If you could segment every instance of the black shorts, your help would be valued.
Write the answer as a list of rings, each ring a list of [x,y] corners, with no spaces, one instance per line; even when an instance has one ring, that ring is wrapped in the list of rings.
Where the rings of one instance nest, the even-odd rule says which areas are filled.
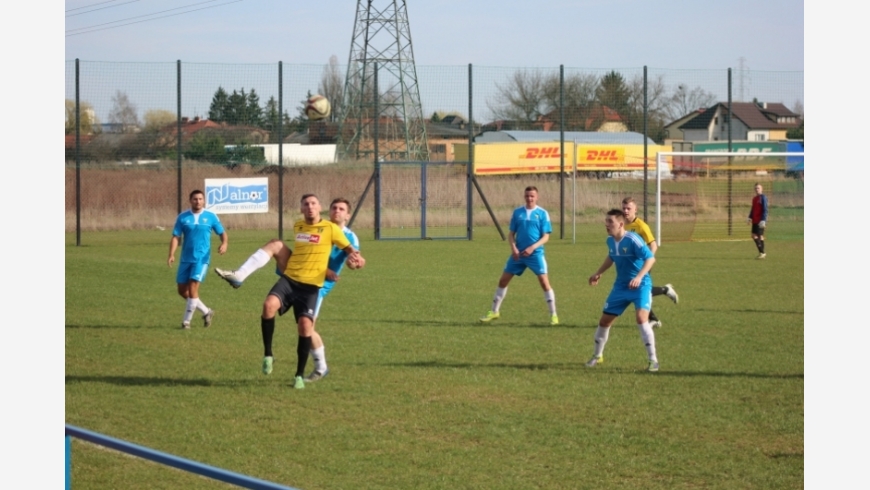
[[[279,315],[283,315],[292,307],[294,311],[294,316],[297,322],[303,316],[309,318],[313,321],[315,317],[315,310],[320,288],[317,286],[297,282],[282,275],[278,281],[269,292],[269,295],[273,295],[281,301],[281,306],[279,310]]]
[[[757,223],[753,223],[752,225],[752,229],[751,234],[759,236],[763,236],[765,228],[761,227]]]

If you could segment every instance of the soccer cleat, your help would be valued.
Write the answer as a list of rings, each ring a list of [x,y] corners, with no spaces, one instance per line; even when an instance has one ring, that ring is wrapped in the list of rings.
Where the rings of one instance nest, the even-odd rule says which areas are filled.
[[[650,326],[653,328],[658,328],[662,327],[663,323],[659,320],[654,320],[656,321],[650,321]]]
[[[649,372],[658,372],[659,370],[659,365],[658,361],[649,361],[648,367],[647,370]]]
[[[604,359],[602,354],[602,356],[592,357],[586,364],[587,367],[594,367],[600,364],[604,363]]]
[[[181,326],[181,329],[188,330],[190,329],[190,323],[188,322],[183,322]]]
[[[303,379],[307,382],[315,382],[322,379],[328,375],[329,374],[329,370],[327,368],[327,370],[321,373],[321,372],[315,370],[310,374],[306,377]]]
[[[765,259],[766,257],[766,253],[761,253],[755,258],[758,259]]]
[[[664,286],[666,290],[665,295],[669,298],[676,304],[678,303],[678,299],[679,299],[678,295],[675,290],[671,284],[667,284]]]
[[[557,325],[559,324],[559,320],[557,315],[555,314],[553,314],[550,319],[550,325]]]
[[[271,356],[266,356],[263,358],[262,367],[262,371],[264,375],[268,375],[272,373],[273,367],[273,357]]]
[[[212,323],[212,322],[214,315],[214,310],[210,309],[209,310],[209,311],[203,315],[203,319],[204,325],[205,328],[209,327]]]
[[[242,285],[242,281],[237,278],[234,270],[225,270],[218,268],[213,269],[217,275],[226,281],[234,288],[240,288]]]
[[[486,323],[491,321],[500,317],[500,313],[495,311],[489,311],[485,316],[480,318],[479,321],[482,323]]]
[[[296,376],[294,380],[294,383],[293,388],[296,389],[304,389],[305,387],[305,383],[302,377],[300,376]]]

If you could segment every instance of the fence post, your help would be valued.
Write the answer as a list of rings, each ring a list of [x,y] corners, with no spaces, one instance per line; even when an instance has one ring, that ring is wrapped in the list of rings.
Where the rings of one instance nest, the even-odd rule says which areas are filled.
[[[643,148],[643,167],[644,171],[643,182],[643,217],[644,221],[648,222],[648,145],[648,89],[647,66],[645,65],[643,69],[643,133],[644,137]]]
[[[182,117],[181,94],[181,61],[177,59],[177,213],[181,214],[182,208]]]
[[[472,189],[473,175],[473,145],[474,129],[473,116],[472,65],[470,62],[468,65],[468,129],[468,161],[466,171],[466,177],[467,229],[467,236],[468,240],[473,240],[473,198]]]
[[[565,125],[564,112],[564,65],[561,63],[559,78],[559,95],[560,139],[560,174],[559,178],[560,188],[560,239],[564,239],[565,206],[564,201],[565,187],[564,183],[565,169],[564,146],[564,129]]]
[[[80,92],[79,59],[75,59],[75,144],[76,182],[76,246],[81,246],[81,180],[80,157]]]
[[[374,96],[374,119],[373,138],[375,186],[375,191],[374,202],[375,206],[374,219],[374,230],[375,240],[380,240],[380,218],[381,196],[380,155],[379,157],[379,110],[378,63],[374,62],[373,90]]]
[[[728,96],[728,153],[732,152],[732,76],[731,68],[728,68],[727,76]],[[733,185],[731,166],[732,158],[729,154],[728,159],[728,167],[727,171],[728,177],[727,185],[728,197],[728,204],[727,208],[728,212],[728,236],[732,235],[733,222],[732,221],[732,183]]]
[[[281,60],[279,61],[278,68],[278,106],[278,143],[279,147],[278,151],[279,161],[278,184],[278,238],[283,241],[283,150],[283,136],[282,132],[283,126],[283,69]]]

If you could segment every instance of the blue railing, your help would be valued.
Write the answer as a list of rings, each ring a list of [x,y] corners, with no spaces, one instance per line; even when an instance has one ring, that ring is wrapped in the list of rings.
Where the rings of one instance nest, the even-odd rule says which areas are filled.
[[[244,488],[259,490],[298,490],[293,488],[243,475],[165,453],[66,424],[65,429],[66,459],[66,489],[71,490],[71,464],[72,458],[71,437],[73,437],[145,459]]]

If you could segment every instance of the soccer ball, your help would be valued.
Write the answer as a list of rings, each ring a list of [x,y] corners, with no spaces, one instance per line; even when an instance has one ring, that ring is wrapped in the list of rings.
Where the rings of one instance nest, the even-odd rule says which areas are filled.
[[[321,95],[313,95],[307,102],[305,112],[309,120],[319,120],[327,118],[329,115],[331,110],[331,106],[327,98],[326,98]]]

